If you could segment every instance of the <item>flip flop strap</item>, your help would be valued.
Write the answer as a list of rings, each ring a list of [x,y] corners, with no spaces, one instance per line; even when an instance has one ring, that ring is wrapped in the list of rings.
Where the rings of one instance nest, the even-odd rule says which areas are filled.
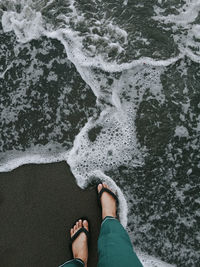
[[[112,191],[107,188],[103,187],[99,193],[98,196],[99,196],[99,200],[100,200],[103,193],[106,192],[110,194],[116,201],[117,202],[118,202],[118,198],[117,197]]]
[[[84,232],[86,235],[88,240],[89,236],[89,232],[83,227],[79,229],[71,238],[71,242],[73,243],[77,237],[78,237],[80,233]]]

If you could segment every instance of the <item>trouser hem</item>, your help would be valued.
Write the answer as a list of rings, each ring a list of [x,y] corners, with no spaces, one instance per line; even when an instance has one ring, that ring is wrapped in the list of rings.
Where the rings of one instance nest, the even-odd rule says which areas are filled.
[[[101,227],[103,225],[105,221],[110,220],[114,220],[112,219],[116,220],[118,219],[112,216],[106,216],[103,220],[101,224]]]
[[[84,262],[80,259],[79,258],[75,258],[75,259],[70,260],[59,266],[57,267],[64,267],[67,263],[71,263],[76,262],[81,263],[83,267],[85,266]]]

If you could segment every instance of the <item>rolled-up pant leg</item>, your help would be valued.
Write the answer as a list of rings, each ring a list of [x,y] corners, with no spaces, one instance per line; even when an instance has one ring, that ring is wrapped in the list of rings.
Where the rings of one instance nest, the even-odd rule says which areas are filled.
[[[133,250],[132,244],[128,235],[126,231],[117,219],[107,216],[102,223],[100,234],[98,241],[98,267],[143,267],[137,256]]]
[[[70,260],[59,266],[60,267],[84,267],[84,262],[82,260],[78,259],[72,259],[74,260]]]

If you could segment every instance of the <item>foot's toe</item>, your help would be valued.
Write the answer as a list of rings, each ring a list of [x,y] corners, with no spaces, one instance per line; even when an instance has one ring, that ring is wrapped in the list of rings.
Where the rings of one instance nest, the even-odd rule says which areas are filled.
[[[72,229],[71,227],[70,232],[71,238],[73,236],[74,232],[73,227]]]
[[[78,222],[78,227],[81,228],[82,226],[82,222],[81,218]]]
[[[103,183],[103,187],[108,188],[108,187],[106,183]]]
[[[103,183],[104,187],[110,190],[111,191],[115,194],[116,194],[116,191],[112,189],[105,183]]]
[[[89,230],[88,227],[88,222],[89,221],[85,220],[83,222],[83,227],[88,231]]]
[[[77,220],[76,225],[76,229],[79,230],[79,222]]]
[[[98,192],[100,192],[103,186],[101,185],[103,184],[99,184],[98,187]]]

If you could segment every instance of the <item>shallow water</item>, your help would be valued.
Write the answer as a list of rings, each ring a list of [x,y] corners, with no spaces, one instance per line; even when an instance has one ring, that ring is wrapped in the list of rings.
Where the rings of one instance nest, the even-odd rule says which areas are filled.
[[[0,171],[7,171],[29,162],[50,162],[66,159],[80,186],[84,187],[94,177],[101,176],[106,180],[109,175],[123,192],[129,208],[128,219],[128,228],[136,249],[177,266],[198,266],[200,237],[198,223],[200,215],[199,181],[200,169],[200,51],[200,1],[178,0],[171,1],[157,0],[146,1],[126,0],[66,1],[46,0],[8,1],[0,0],[0,14],[1,18],[0,35],[0,129]],[[126,202],[121,194],[121,220],[126,225]],[[155,260],[154,266],[161,266],[161,262]]]

